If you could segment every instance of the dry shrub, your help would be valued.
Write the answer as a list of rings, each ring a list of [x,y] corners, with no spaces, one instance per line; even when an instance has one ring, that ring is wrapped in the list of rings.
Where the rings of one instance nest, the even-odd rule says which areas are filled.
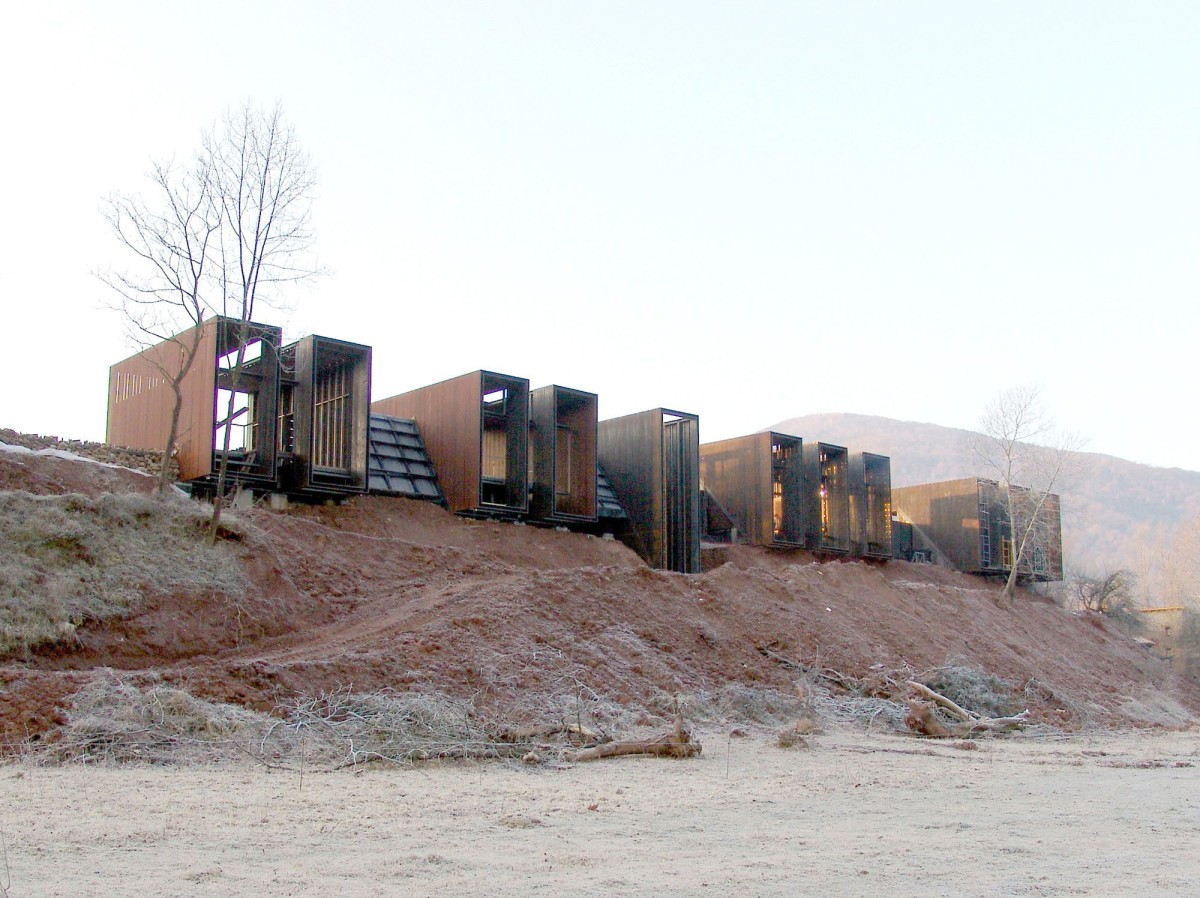
[[[948,665],[936,669],[928,678],[923,679],[924,684],[936,692],[950,699],[964,709],[986,718],[1007,717],[1023,711],[1017,684],[971,667],[959,665]]]
[[[811,722],[806,718],[791,725],[783,728],[777,733],[776,744],[781,748],[806,748],[810,747],[806,737],[812,733]]]
[[[227,544],[208,546],[202,536],[208,518],[203,508],[181,497],[154,497],[138,494],[39,496],[19,491],[0,493],[0,655],[71,637],[80,624],[121,615],[136,605],[144,594],[175,590],[232,594],[246,587],[236,552]]]
[[[499,742],[466,702],[433,695],[352,692],[349,688],[300,699],[277,709],[277,716],[261,714],[237,706],[207,701],[144,674],[137,683],[107,672],[74,695],[67,710],[68,720],[47,743],[42,757],[50,761],[185,763],[254,759],[277,767],[330,769],[378,760],[398,762],[451,757],[519,757],[531,751],[532,742]]]
[[[714,692],[701,692],[689,697],[687,704],[691,716],[703,723],[726,724],[755,724],[772,727],[787,725],[801,718],[807,717],[816,719],[806,692],[789,694],[765,687],[752,687],[729,682]]]
[[[819,719],[829,724],[870,730],[881,729],[905,733],[907,729],[903,721],[908,707],[903,703],[879,697],[859,696],[832,696],[826,693],[816,693],[813,698],[813,704]]]
[[[346,687],[313,697],[301,697],[277,711],[284,718],[274,723],[259,747],[263,756],[304,758],[306,762],[333,768],[373,761],[407,762],[439,758],[522,757],[534,747],[530,741],[503,742],[494,734],[498,728],[485,725],[468,702],[437,695],[381,692],[358,693]]]
[[[45,746],[45,759],[58,762],[97,762],[199,763],[244,757],[246,748],[270,729],[271,718],[237,706],[206,701],[152,678],[140,685],[122,680],[112,670],[108,671],[72,696],[68,710],[68,720]]]

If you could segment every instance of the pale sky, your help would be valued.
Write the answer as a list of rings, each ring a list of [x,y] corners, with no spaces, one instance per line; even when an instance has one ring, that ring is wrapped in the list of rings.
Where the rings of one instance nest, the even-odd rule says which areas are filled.
[[[744,434],[804,413],[852,412],[974,428],[988,399],[1012,385],[1037,380],[1060,426],[1088,435],[1088,450],[1200,471],[1200,430],[1194,397],[1200,332],[1200,2],[566,3],[57,2],[8,4],[0,44],[1,171],[0,295],[3,311],[1,426],[68,437],[103,439],[108,366],[132,353],[95,271],[123,261],[98,211],[106,193],[145,191],[150,160],[189,156],[204,129],[244,100],[281,104],[320,172],[314,217],[321,260],[335,275],[288,297],[293,311],[258,315],[293,338],[309,332],[373,345],[376,399],[480,368],[599,393],[602,419],[659,405],[700,414],[702,441]]]

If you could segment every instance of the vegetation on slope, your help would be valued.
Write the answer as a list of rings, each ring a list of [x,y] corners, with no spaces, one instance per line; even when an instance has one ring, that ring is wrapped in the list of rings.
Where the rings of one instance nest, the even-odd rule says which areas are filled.
[[[37,645],[69,638],[81,624],[125,614],[145,596],[177,590],[230,594],[246,585],[236,554],[228,544],[207,547],[202,538],[207,517],[201,506],[184,499],[164,501],[138,494],[123,494],[40,496],[20,491],[0,493],[0,654],[24,651]]]

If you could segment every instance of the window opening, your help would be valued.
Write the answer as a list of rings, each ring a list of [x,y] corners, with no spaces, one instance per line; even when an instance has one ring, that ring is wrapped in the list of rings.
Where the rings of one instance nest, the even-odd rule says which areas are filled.
[[[485,414],[494,415],[503,415],[506,411],[506,403],[508,395],[508,390],[503,388],[483,392],[482,403]]]
[[[226,389],[217,389],[217,413],[226,417],[216,419],[214,430],[214,450],[220,452],[225,450],[227,429],[229,437],[228,447],[230,451],[249,452],[255,448],[255,433],[256,429],[253,394],[241,391],[234,392]]]
[[[257,360],[262,357],[263,343],[262,339],[255,339],[246,343],[242,353],[242,363],[246,364]],[[233,348],[218,357],[217,364],[218,370],[226,371],[232,370],[236,367],[238,356],[238,348],[235,344]]]
[[[981,567],[990,567],[992,563],[991,551],[990,516],[988,506],[984,503],[980,503],[978,507],[979,532],[980,536],[980,555]]]
[[[507,436],[506,431],[502,423],[494,423],[488,422],[485,427],[483,435],[483,444],[482,473],[483,479],[503,482],[507,476]]]
[[[349,456],[350,382],[349,370],[345,365],[323,371],[318,377],[314,386],[313,437],[313,467],[342,470],[347,469]]]
[[[555,450],[556,454],[554,475],[556,497],[569,498],[571,494],[571,474],[573,470],[574,434],[569,427],[557,424],[556,433]]]
[[[1035,573],[1042,574],[1046,572],[1046,552],[1044,548],[1040,546],[1034,546],[1032,553],[1032,565]]]
[[[278,443],[278,449],[283,453],[293,453],[295,448],[294,417],[294,387],[285,385],[281,390],[279,412],[277,421]]]

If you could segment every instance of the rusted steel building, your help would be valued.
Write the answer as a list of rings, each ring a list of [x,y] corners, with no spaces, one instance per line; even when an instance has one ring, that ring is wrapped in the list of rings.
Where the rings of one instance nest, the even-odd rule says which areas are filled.
[[[892,510],[890,457],[866,452],[851,454],[849,468],[850,484],[850,522],[852,538],[852,553],[859,557],[871,559],[886,559],[892,557]]]
[[[629,524],[620,537],[654,568],[685,573],[699,573],[701,522],[698,415],[658,408],[598,422],[598,459],[629,518]]]
[[[448,508],[457,513],[476,516],[520,517],[528,513],[529,383],[527,379],[481,370],[371,403],[373,413],[416,421],[437,474]]]
[[[168,375],[181,369],[186,348],[198,339],[196,358],[181,383],[182,402],[175,448],[181,480],[204,486],[215,483],[227,433],[229,437],[227,481],[270,490],[276,484],[277,416],[280,388],[279,354],[282,331],[277,327],[218,316],[110,367],[106,442],[139,449],[163,450],[168,439],[174,399]]]
[[[806,529],[806,547],[817,552],[833,554],[845,554],[851,551],[849,454],[847,448],[823,442],[810,442],[803,445],[806,509],[804,520]]]
[[[371,368],[371,347],[320,336],[309,336],[283,348],[280,353],[282,375],[277,429],[281,488],[290,493],[335,496],[367,491]]]
[[[980,478],[965,478],[956,480],[898,488],[893,491],[893,501],[896,508],[937,550],[951,567],[968,573],[1006,575],[1011,571],[1015,552],[1012,527],[1002,488],[996,481]],[[1023,578],[1032,581],[1057,581],[1063,578],[1060,500],[1056,494],[1043,494],[1021,487],[1014,487],[1014,506],[1018,519],[1017,534],[1025,530],[1021,518],[1028,514],[1036,514],[1029,544],[1019,572]]]
[[[796,548],[805,545],[805,512],[806,508],[803,445],[801,438],[781,433],[762,432],[741,437],[704,444],[699,447],[702,480],[705,489],[731,517],[742,540],[757,545]]]
[[[593,393],[552,385],[533,390],[530,394],[530,474],[531,490],[530,517],[535,520],[566,525],[595,523],[597,519],[597,445],[598,397]]]

